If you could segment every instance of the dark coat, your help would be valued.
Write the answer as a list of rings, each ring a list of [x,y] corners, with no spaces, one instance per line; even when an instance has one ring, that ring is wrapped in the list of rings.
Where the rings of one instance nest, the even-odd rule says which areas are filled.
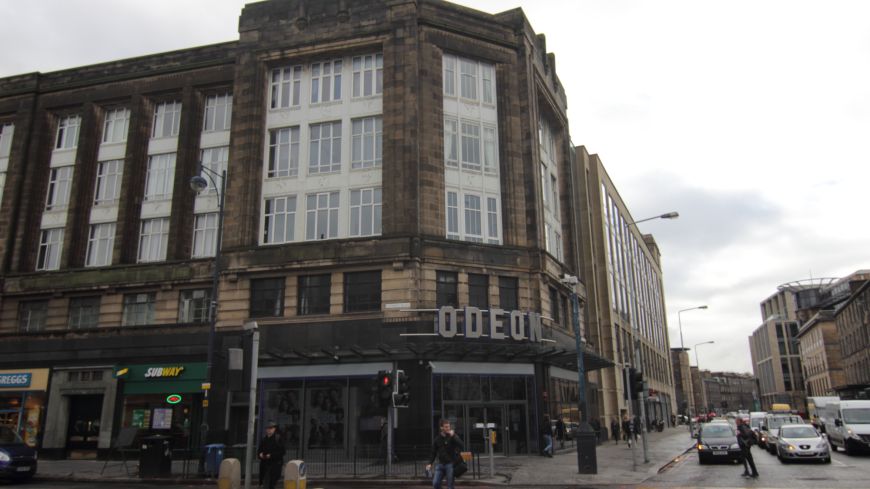
[[[258,453],[258,455],[262,455],[261,459],[265,462],[276,463],[281,464],[283,460],[285,449],[283,445],[283,441],[277,433],[272,436],[264,436],[260,442]],[[272,456],[266,458],[267,454]]]
[[[440,433],[433,441],[430,459],[438,463],[445,464],[451,463],[456,459],[456,454],[460,452],[464,449],[464,445],[461,439],[456,435],[448,437]]]

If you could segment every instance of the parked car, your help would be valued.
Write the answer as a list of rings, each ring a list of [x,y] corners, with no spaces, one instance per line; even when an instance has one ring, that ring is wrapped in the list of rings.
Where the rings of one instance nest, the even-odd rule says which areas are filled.
[[[801,416],[788,414],[768,414],[765,418],[764,422],[761,429],[762,439],[764,440],[767,451],[772,454],[776,454],[776,448],[779,430],[783,425],[790,424],[803,424]]]
[[[762,437],[760,433],[762,425],[767,414],[766,412],[750,412],[749,415],[749,424],[755,435],[757,443],[764,448],[764,446],[762,443]]]
[[[37,467],[37,454],[35,450],[26,445],[16,431],[8,426],[0,425],[0,477],[20,481],[26,480],[32,478],[36,471]]]
[[[712,422],[701,425],[697,438],[697,442],[696,446],[698,453],[698,459],[700,464],[705,464],[715,460],[735,461],[739,461],[741,452],[736,439],[736,432],[728,422]]]
[[[776,451],[778,459],[783,463],[800,460],[816,460],[825,463],[831,463],[830,447],[826,439],[810,424],[790,424],[781,426],[777,440]]]
[[[825,421],[825,429],[833,451],[842,447],[848,455],[860,451],[870,451],[870,400],[841,400],[834,402],[829,402],[825,407],[823,414]]]

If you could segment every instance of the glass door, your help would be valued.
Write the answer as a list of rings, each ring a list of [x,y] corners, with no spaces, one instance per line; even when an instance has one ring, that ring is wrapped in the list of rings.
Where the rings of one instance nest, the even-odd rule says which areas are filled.
[[[521,454],[525,454],[529,453],[528,444],[528,429],[526,411],[526,406],[523,404],[511,404],[507,406],[508,417],[506,424],[502,432],[506,433],[506,449],[508,455]]]
[[[69,418],[67,444],[67,449],[96,450],[98,441],[103,400],[103,395],[76,395],[69,397]]]
[[[505,406],[501,405],[467,405],[467,425],[468,427],[465,445],[474,451],[483,455],[487,453],[485,438],[485,428],[476,426],[479,424],[485,426],[490,423],[494,424],[495,438],[495,442],[493,446],[493,453],[500,455],[506,454],[505,450],[509,444],[505,438],[509,438],[509,431],[505,432],[504,428],[505,424]]]

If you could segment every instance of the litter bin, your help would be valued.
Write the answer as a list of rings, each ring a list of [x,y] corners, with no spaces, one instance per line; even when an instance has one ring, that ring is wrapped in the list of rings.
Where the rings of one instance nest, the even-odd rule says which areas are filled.
[[[139,474],[141,478],[167,478],[171,476],[172,461],[171,456],[171,437],[160,435],[155,435],[143,438],[140,447]]]
[[[578,472],[582,474],[597,474],[597,462],[596,449],[597,441],[596,432],[588,424],[584,423],[575,435],[575,439],[577,444],[578,468]]]
[[[218,475],[221,463],[224,457],[225,448],[225,444],[209,444],[204,447],[206,452],[204,457],[205,463],[205,472],[208,477],[215,477]]]

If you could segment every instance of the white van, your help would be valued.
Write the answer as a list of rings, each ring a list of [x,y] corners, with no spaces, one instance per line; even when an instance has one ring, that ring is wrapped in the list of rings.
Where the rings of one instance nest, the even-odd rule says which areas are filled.
[[[870,400],[841,400],[837,402],[828,402],[824,409],[825,428],[832,450],[835,451],[839,448],[843,448],[848,455],[861,450],[870,450]]]

